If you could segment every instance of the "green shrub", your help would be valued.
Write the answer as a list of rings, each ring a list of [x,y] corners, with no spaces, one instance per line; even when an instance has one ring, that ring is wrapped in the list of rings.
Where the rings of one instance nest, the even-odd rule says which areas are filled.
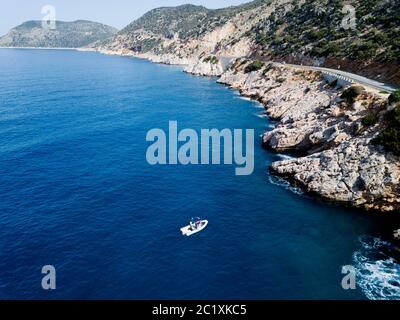
[[[272,63],[269,63],[264,69],[262,75],[263,73],[263,77],[264,76],[271,70],[273,66],[272,67]]]
[[[388,99],[389,104],[398,103],[400,102],[400,89],[397,90],[390,95]]]
[[[375,114],[373,113],[368,113],[362,120],[362,124],[366,127],[372,126],[373,125],[377,123],[377,118]]]
[[[277,46],[278,46],[284,43],[284,39],[283,37],[275,36],[275,37],[271,42],[272,45]]]
[[[374,31],[370,37],[371,41],[372,41],[381,45],[383,45],[388,42],[390,41],[389,36],[385,33],[378,30],[374,30]]]
[[[330,32],[329,32],[328,28],[321,28],[323,29],[319,29],[315,30],[315,29],[309,31],[307,35],[307,38],[311,41],[315,41],[327,37]]]
[[[377,138],[373,140],[373,143],[380,145],[384,147],[386,151],[392,152],[397,155],[400,155],[400,107],[396,107],[396,108],[389,112],[387,116],[388,120],[388,127],[383,131],[379,134]]]
[[[203,62],[208,63],[214,64],[218,64],[219,61],[217,57],[215,56],[210,56],[206,57],[204,60],[203,58]]]
[[[325,55],[325,51],[326,51],[324,47],[322,46],[316,45],[318,46],[314,46],[311,51],[311,55],[314,56],[321,57]]]
[[[329,42],[329,43],[324,40],[323,40],[312,48],[311,53],[311,55],[320,57],[324,56],[333,55],[340,53],[340,47],[337,43],[333,42]]]
[[[251,72],[260,70],[264,65],[264,63],[263,62],[259,60],[255,60],[246,66],[244,71],[245,73],[249,73]]]
[[[377,50],[379,49],[379,45],[376,43],[372,41],[360,41],[362,42],[357,42],[353,44],[350,48],[350,54],[351,58],[360,60],[373,58],[376,54]]]
[[[346,100],[349,103],[353,103],[355,99],[356,98],[366,90],[361,86],[350,86],[352,87],[348,88],[342,93],[341,98]]]
[[[337,43],[333,42],[331,42],[324,47],[325,51],[325,55],[335,55],[339,53],[341,49],[340,50],[340,46]]]

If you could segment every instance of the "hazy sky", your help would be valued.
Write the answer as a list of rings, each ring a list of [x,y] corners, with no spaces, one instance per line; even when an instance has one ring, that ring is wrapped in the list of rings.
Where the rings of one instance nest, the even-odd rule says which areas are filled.
[[[174,6],[189,3],[199,5],[203,5],[209,8],[219,8],[249,2],[251,0],[27,0],[1,0],[0,7],[0,35],[4,34],[11,28],[28,20],[41,20],[42,16],[41,11],[42,7],[46,5],[51,5],[55,7],[57,20],[71,21],[81,19],[91,20],[108,24],[118,28],[122,28],[132,21],[151,9],[162,6]]]

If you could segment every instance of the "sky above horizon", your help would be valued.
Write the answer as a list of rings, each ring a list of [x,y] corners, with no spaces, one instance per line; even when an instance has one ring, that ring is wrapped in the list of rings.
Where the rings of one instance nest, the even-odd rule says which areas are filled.
[[[249,2],[252,0],[148,0],[144,1],[116,0],[111,1],[101,0],[71,0],[67,1],[63,0],[2,0],[0,6],[0,35],[4,35],[12,28],[28,20],[41,20],[44,15],[40,12],[45,5],[52,5],[56,10],[56,20],[72,21],[81,19],[90,20],[107,24],[120,29],[150,10],[162,6],[175,6],[189,3],[197,5],[202,5],[208,8],[220,8]]]

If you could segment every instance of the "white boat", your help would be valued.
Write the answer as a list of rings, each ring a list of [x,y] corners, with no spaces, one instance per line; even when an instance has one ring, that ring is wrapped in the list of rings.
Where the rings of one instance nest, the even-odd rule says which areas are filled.
[[[182,235],[189,236],[190,236],[199,232],[203,230],[207,227],[208,223],[208,220],[202,220],[199,218],[196,218],[192,219],[189,225],[184,227],[180,229],[182,233]]]

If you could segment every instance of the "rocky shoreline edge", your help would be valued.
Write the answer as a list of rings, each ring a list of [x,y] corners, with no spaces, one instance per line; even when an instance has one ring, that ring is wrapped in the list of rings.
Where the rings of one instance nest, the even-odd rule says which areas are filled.
[[[245,58],[233,58],[226,62],[212,55],[193,59],[181,59],[170,56],[159,56],[152,54],[136,54],[129,50],[102,50],[84,49],[83,51],[96,51],[109,55],[127,56],[146,59],[158,63],[183,66],[185,72],[200,76],[214,76],[220,78],[216,81],[239,91],[241,95],[258,101],[263,104],[267,116],[278,123],[274,128],[263,135],[263,145],[274,152],[295,154],[297,158],[274,162],[270,168],[272,174],[279,176],[313,196],[327,201],[374,212],[397,212],[400,208],[400,158],[386,151],[380,146],[372,142],[385,127],[385,117],[393,107],[388,102],[389,93],[350,83],[314,70],[306,70]]]

